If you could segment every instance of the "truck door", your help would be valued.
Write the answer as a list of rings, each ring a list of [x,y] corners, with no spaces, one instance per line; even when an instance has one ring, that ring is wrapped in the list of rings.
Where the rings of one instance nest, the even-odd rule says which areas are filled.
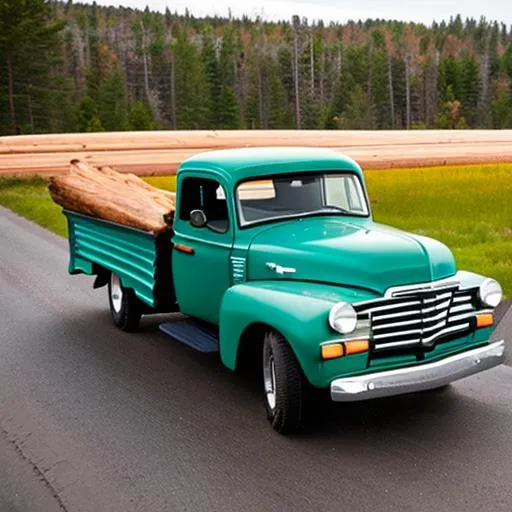
[[[230,285],[230,274],[229,259],[233,244],[234,234],[234,220],[225,185],[213,179],[202,177],[200,173],[196,175],[189,174],[179,182],[178,201],[174,227],[175,234],[173,238],[174,247],[172,263],[174,284],[178,304],[182,313],[213,323],[218,324],[220,312],[220,304],[225,291]],[[193,211],[205,213],[206,223],[203,227],[197,227],[191,224],[191,215]]]

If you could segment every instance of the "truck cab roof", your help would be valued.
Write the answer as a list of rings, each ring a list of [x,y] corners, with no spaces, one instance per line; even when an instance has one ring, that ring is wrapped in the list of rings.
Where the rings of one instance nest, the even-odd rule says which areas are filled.
[[[223,174],[226,179],[237,182],[260,176],[301,172],[328,171],[348,171],[353,172],[362,177],[362,171],[358,164],[352,159],[333,150],[322,148],[294,147],[262,147],[211,151],[201,153],[188,159],[181,164],[178,173],[189,170],[200,171],[205,171]]]

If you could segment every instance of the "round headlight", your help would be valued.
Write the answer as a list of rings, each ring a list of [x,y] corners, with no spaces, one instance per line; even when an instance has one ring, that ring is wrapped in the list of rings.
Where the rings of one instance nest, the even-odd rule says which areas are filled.
[[[479,293],[480,299],[484,305],[494,307],[498,306],[501,301],[502,297],[502,289],[500,285],[496,280],[492,279],[487,279],[480,285]]]
[[[342,334],[347,334],[352,332],[355,330],[357,323],[357,314],[353,307],[349,304],[344,302],[341,302],[334,305],[330,311],[329,316],[329,323],[331,328]]]

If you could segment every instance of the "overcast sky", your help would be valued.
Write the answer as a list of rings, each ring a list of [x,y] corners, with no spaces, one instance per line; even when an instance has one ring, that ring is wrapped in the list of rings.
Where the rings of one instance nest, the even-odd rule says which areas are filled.
[[[311,20],[320,18],[326,21],[341,21],[373,18],[396,19],[407,21],[415,21],[430,24],[433,20],[440,21],[458,13],[465,17],[479,18],[484,15],[488,20],[499,20],[512,25],[512,1],[508,0],[314,0],[217,0],[213,1],[205,0],[95,0],[102,5],[123,5],[129,7],[143,9],[147,3],[151,9],[163,11],[167,5],[172,12],[184,13],[186,6],[193,15],[200,16],[216,14],[226,16],[230,7],[234,16],[248,15],[253,17],[259,15],[268,20],[290,19],[293,14],[298,14]],[[83,2],[90,3],[94,0],[81,0]]]

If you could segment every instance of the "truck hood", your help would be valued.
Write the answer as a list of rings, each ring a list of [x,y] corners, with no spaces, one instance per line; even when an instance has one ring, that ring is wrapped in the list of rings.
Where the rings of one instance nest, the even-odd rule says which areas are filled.
[[[414,235],[367,220],[353,221],[339,217],[316,217],[274,224],[253,237],[249,250],[248,267],[248,280],[271,279],[281,279],[322,282],[368,289],[383,295],[388,287],[433,281],[454,275],[456,271],[453,255],[446,246],[432,239]],[[280,275],[267,264],[274,264],[296,270]]]

